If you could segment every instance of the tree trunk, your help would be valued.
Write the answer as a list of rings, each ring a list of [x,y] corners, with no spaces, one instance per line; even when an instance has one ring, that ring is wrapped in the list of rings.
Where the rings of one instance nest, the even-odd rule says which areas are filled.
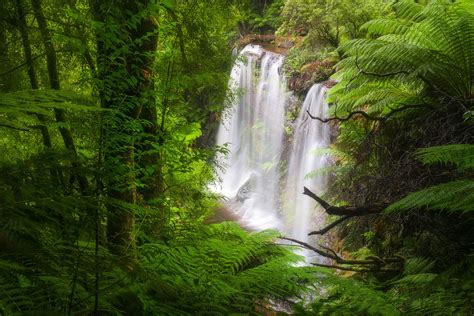
[[[150,12],[143,14],[145,10],[149,10],[149,1],[102,1],[96,0],[91,3],[97,21],[111,23],[120,30],[113,33],[116,37],[115,41],[106,40],[112,35],[107,33],[107,26],[97,29],[97,72],[100,84],[99,90],[102,106],[113,110],[105,120],[104,131],[106,172],[108,177],[107,190],[110,198],[134,205],[140,200],[147,201],[157,196],[161,192],[160,181],[159,155],[154,145],[157,141],[157,116],[154,93],[153,65],[155,60],[154,55],[157,45],[157,25]],[[133,236],[134,220],[133,207],[126,210],[111,203],[107,223],[107,233],[110,249],[116,254],[126,258],[128,264],[133,264],[135,240]],[[128,22],[136,19],[139,14],[141,18],[134,27]],[[135,184],[139,180],[143,186],[137,189]],[[116,52],[121,52],[118,57]]]
[[[48,73],[51,89],[60,90],[60,84],[57,61],[56,54],[46,20],[41,5],[41,0],[31,0],[34,14],[37,21],[40,32],[44,45],[46,56]],[[81,174],[80,169],[80,164],[71,131],[65,127],[58,127],[66,148],[69,152],[74,174],[78,181],[81,192],[86,193],[88,189],[88,182],[86,177]],[[66,123],[66,116],[64,111],[59,109],[54,109],[55,118],[58,123]]]
[[[36,90],[39,89],[39,85],[34,67],[34,63],[32,55],[31,46],[28,33],[27,24],[25,16],[25,12],[22,0],[16,0],[16,6],[18,17],[18,24],[22,42],[25,60],[26,61],[27,71],[31,87],[31,88]],[[37,117],[41,124],[39,127],[41,134],[42,134],[43,144],[47,149],[51,149],[52,145],[50,134],[46,125],[47,119],[45,115],[41,114],[36,114]]]
[[[7,32],[6,23],[0,19],[0,74],[8,73],[2,76],[6,79],[1,78],[0,85],[0,91],[5,92],[9,92],[13,90],[13,81],[9,73],[11,65],[10,65],[8,53],[8,36]],[[0,16],[7,16],[7,10],[4,3],[0,0]]]

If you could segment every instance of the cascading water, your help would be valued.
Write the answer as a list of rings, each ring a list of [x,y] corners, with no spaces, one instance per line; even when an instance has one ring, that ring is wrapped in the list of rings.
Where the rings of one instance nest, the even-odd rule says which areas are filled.
[[[321,85],[315,85],[310,90],[294,124],[294,130],[288,158],[282,154],[284,148],[286,107],[290,94],[286,89],[286,83],[281,71],[284,56],[263,50],[260,46],[249,45],[240,52],[241,57],[233,67],[229,84],[232,90],[238,92],[227,116],[223,119],[219,128],[217,139],[217,145],[228,144],[229,154],[226,158],[226,169],[219,174],[223,182],[219,192],[228,198],[226,205],[241,218],[241,223],[250,228],[259,230],[269,228],[278,229],[296,239],[307,241],[307,234],[313,227],[324,224],[324,212],[313,211],[318,208],[311,199],[301,194],[304,185],[318,193],[323,192],[326,186],[326,177],[320,175],[306,179],[307,174],[325,165],[327,160],[324,156],[317,156],[313,151],[329,146],[330,131],[327,125],[310,119],[306,112],[323,117],[327,109],[325,98],[326,89]],[[287,172],[280,170],[286,165]],[[288,162],[282,164],[283,159]]]
[[[322,85],[317,84],[312,86],[308,93],[300,110],[299,115],[294,124],[294,134],[290,149],[284,195],[283,195],[287,218],[286,222],[289,227],[286,231],[295,239],[306,242],[308,241],[308,233],[315,228],[323,224],[326,217],[324,212],[320,210],[320,206],[316,202],[310,198],[302,195],[303,187],[307,187],[319,195],[325,192],[327,185],[327,176],[323,174],[310,174],[328,165],[328,157],[317,150],[327,148],[330,144],[330,128],[328,124],[313,120],[309,117],[308,112],[317,117],[325,117],[328,107],[325,101],[325,96],[327,89]],[[308,252],[303,253],[308,256]]]
[[[281,228],[281,221],[278,214],[279,206],[279,164],[281,156],[284,132],[285,106],[288,94],[285,88],[286,84],[280,72],[284,56],[266,51],[259,46],[249,45],[239,54],[247,60],[239,60],[232,69],[230,84],[233,90],[239,90],[231,108],[231,119],[228,125],[223,121],[218,132],[217,145],[229,144],[230,154],[228,158],[226,172],[220,175],[222,179],[222,189],[221,193],[230,199],[229,207],[238,213],[245,225],[254,229]]]

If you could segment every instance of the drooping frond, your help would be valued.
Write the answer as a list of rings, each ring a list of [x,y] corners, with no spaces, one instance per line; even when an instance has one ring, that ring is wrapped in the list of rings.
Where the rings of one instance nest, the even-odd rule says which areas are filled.
[[[42,89],[44,90],[27,90],[4,94],[0,94],[0,110],[5,112],[9,109],[17,108],[22,111],[26,111],[34,113],[38,112],[43,114],[45,109],[49,109],[54,108],[68,110],[83,110],[90,111],[94,110],[99,111],[103,110],[94,104],[94,100],[89,97],[81,95],[75,92],[60,90]]]
[[[426,208],[443,211],[464,213],[474,211],[474,181],[468,180],[460,180],[441,184],[424,189],[410,194],[404,198],[388,207],[385,211],[391,212],[414,209]]]
[[[432,164],[436,163],[448,165],[453,165],[460,169],[464,169],[465,170],[474,168],[474,145],[466,144],[454,144],[450,145],[431,147],[418,150],[417,155],[420,160],[425,164]]]
[[[105,111],[97,106],[92,98],[84,96],[74,92],[46,89],[44,90],[27,90],[10,93],[6,93],[0,94],[0,126],[9,127],[14,129],[27,130],[36,124],[36,118],[31,114],[42,115],[48,115],[52,109],[75,111]]]
[[[424,258],[410,258],[405,261],[404,265],[404,275],[410,275],[422,273],[428,273],[433,268],[434,264],[432,260]]]
[[[448,182],[427,188],[410,194],[404,198],[388,207],[386,211],[390,212],[413,209],[426,208],[437,210],[452,212],[460,212],[462,213],[474,211],[474,181],[467,179]],[[474,145],[466,144],[454,144],[425,148],[417,151],[417,156],[424,164],[432,164],[436,163],[455,166],[461,170],[468,170],[474,168]]]

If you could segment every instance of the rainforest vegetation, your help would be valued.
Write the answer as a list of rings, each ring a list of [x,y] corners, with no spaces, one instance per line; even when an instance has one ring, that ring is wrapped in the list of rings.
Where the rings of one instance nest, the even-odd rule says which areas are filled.
[[[0,0],[0,315],[473,315],[474,305],[474,2],[470,0],[113,0]],[[229,153],[227,146],[216,146],[215,138],[226,109],[241,92],[227,88],[237,51],[251,42],[286,56],[281,72],[286,76],[288,89],[301,100],[313,84],[321,83],[328,87],[329,112],[323,118],[307,112],[312,121],[330,125],[333,132],[331,146],[312,155],[330,155],[332,164],[306,176],[328,175],[328,190],[323,195],[301,186],[301,199],[315,199],[328,218],[319,231],[306,232],[326,239],[324,245],[292,239],[277,230],[248,231],[226,215],[221,215],[221,195],[210,188],[220,181],[217,170],[227,168],[218,157]],[[304,247],[325,260],[306,263],[295,249]]]

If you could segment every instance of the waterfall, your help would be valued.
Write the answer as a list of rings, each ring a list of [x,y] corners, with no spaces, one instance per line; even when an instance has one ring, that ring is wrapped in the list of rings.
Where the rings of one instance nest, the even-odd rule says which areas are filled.
[[[315,225],[324,223],[323,212],[314,212],[316,205],[311,199],[301,194],[305,185],[319,194],[324,190],[327,179],[323,176],[304,178],[307,174],[326,164],[326,158],[314,154],[315,149],[328,147],[330,133],[328,125],[310,119],[306,111],[318,116],[324,116],[328,105],[324,102],[326,89],[320,85],[313,86],[309,92],[297,118],[294,123],[294,131],[290,146],[290,155],[283,155],[285,141],[287,137],[285,133],[286,109],[291,95],[286,88],[286,82],[281,70],[284,56],[267,51],[256,45],[249,45],[240,52],[239,57],[232,70],[229,86],[236,94],[229,109],[224,114],[217,134],[217,145],[228,145],[229,154],[225,158],[225,170],[217,170],[222,183],[218,191],[227,198],[226,205],[239,216],[244,226],[258,230],[270,228],[277,229],[295,238],[306,241],[307,234]],[[282,166],[287,166],[287,172],[283,170]]]
[[[237,93],[228,114],[231,118],[228,122],[224,120],[220,125],[217,138],[217,145],[229,144],[229,154],[226,171],[220,174],[222,181],[222,194],[229,198],[229,207],[238,213],[244,225],[254,229],[281,228],[281,221],[278,213],[279,207],[279,164],[281,156],[284,132],[285,106],[288,94],[285,81],[281,74],[281,68],[283,61],[283,56],[266,51],[259,46],[249,45],[240,53],[240,57],[233,68],[229,85]]]
[[[286,222],[288,227],[286,231],[294,238],[304,242],[308,242],[308,233],[324,224],[326,217],[325,213],[314,200],[302,194],[304,185],[319,195],[325,192],[327,185],[327,176],[316,172],[328,165],[328,157],[317,150],[327,148],[330,144],[330,129],[329,125],[309,118],[308,112],[317,117],[325,117],[328,107],[325,99],[326,87],[316,84],[311,87],[304,101],[294,125],[294,132],[290,149],[284,195],[283,196],[287,218]],[[303,253],[308,256],[308,252]]]

